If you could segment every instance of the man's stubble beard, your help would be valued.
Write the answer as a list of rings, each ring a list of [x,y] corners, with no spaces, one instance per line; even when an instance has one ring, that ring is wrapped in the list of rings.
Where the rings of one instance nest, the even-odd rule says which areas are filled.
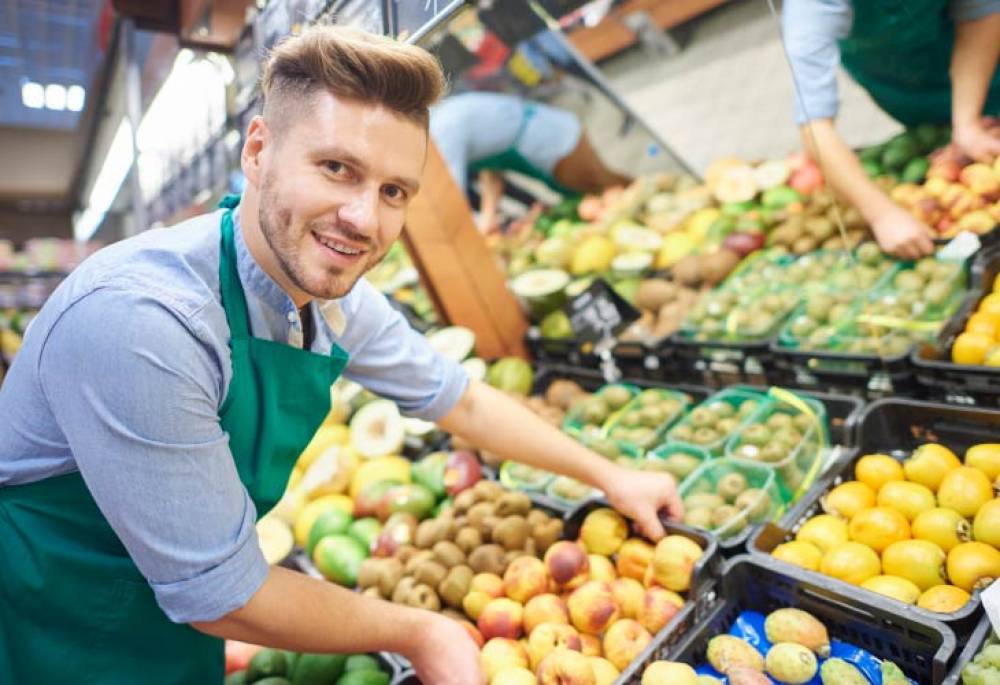
[[[273,185],[264,180],[258,212],[258,220],[261,231],[282,272],[295,287],[315,298],[325,300],[337,299],[346,296],[362,276],[383,261],[388,252],[388,246],[380,253],[372,253],[356,278],[347,284],[339,283],[345,278],[344,274],[330,275],[325,288],[318,286],[310,286],[306,281],[300,258],[300,245],[296,239],[302,237],[290,235],[291,212],[280,207]],[[269,215],[265,208],[274,208],[273,215]],[[303,233],[311,233],[311,228],[307,225]]]

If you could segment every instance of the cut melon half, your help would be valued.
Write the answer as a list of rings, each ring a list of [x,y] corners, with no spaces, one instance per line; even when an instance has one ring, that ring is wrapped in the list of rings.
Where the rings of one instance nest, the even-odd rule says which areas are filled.
[[[556,269],[536,269],[524,273],[509,282],[512,292],[525,303],[533,319],[541,319],[547,314],[561,307],[566,297],[565,289],[571,279],[567,272]]]
[[[639,276],[645,271],[651,268],[653,263],[653,254],[646,252],[631,252],[619,255],[612,261],[611,266],[612,271],[621,276],[629,277],[632,276]]]
[[[485,361],[479,358],[473,357],[462,362],[462,366],[470,380],[484,381],[486,377],[488,368]]]
[[[628,225],[623,225],[613,230],[613,241],[620,248],[627,251],[654,252],[661,248],[663,241],[662,235],[648,228]]]
[[[408,417],[403,419],[405,434],[411,436],[419,438],[424,438],[430,435],[437,427],[435,423],[412,417]]]
[[[357,411],[350,423],[351,444],[360,455],[367,458],[372,458],[400,454],[405,437],[405,428],[403,420],[396,405],[388,400],[375,400],[366,404]]]
[[[441,355],[456,362],[460,362],[468,357],[472,352],[475,346],[475,334],[468,328],[460,326],[452,326],[440,329],[428,335],[427,339],[431,346]]]
[[[269,565],[278,564],[291,554],[294,544],[293,534],[289,525],[275,516],[269,515],[262,518],[257,522],[256,527],[259,545],[265,559]]]

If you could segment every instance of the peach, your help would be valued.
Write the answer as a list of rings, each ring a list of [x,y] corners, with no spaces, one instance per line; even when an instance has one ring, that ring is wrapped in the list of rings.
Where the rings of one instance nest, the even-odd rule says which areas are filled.
[[[529,556],[521,556],[512,561],[504,574],[503,581],[507,597],[519,603],[524,604],[533,597],[547,592],[549,585],[549,579],[545,564],[539,559]]]
[[[519,667],[527,668],[529,663],[527,652],[518,641],[502,638],[493,638],[484,645],[480,654],[480,660],[488,680],[493,678],[496,673],[507,668]]]
[[[653,575],[657,583],[667,589],[677,592],[689,590],[694,567],[701,556],[703,551],[697,543],[686,537],[679,535],[668,535],[660,540],[655,547],[652,563]]]
[[[503,579],[498,575],[490,573],[479,573],[474,576],[470,584],[469,591],[479,591],[484,593],[493,598],[498,598],[505,595]]]
[[[572,624],[581,632],[596,635],[601,633],[620,616],[620,610],[614,598],[610,584],[603,581],[588,581],[570,595],[567,603]]]
[[[610,626],[605,633],[603,640],[603,647],[605,658],[611,662],[617,669],[624,670],[645,648],[652,640],[653,635],[637,621],[632,619],[621,619]]]
[[[530,599],[524,608],[523,623],[525,632],[530,635],[538,625],[545,623],[556,623],[569,624],[569,616],[565,601],[554,594],[541,594]]]
[[[497,673],[489,682],[489,685],[537,685],[537,680],[532,671],[522,667],[513,667],[511,668],[505,668]]]
[[[606,659],[594,656],[589,659],[595,676],[596,685],[612,685],[619,678],[620,674],[619,670],[610,662]]]
[[[551,652],[542,662],[538,668],[536,673],[539,685],[596,685],[596,679],[588,657],[580,653],[569,649],[559,648]]]
[[[495,598],[481,591],[470,591],[463,599],[462,604],[465,612],[473,621],[478,619],[484,607]]]
[[[469,634],[476,643],[480,650],[484,645],[485,640],[479,630],[471,622],[464,620],[458,622]]]
[[[940,178],[953,183],[959,180],[961,171],[961,167],[956,160],[950,159],[937,161],[932,164],[928,170],[927,175],[927,179]]]
[[[645,591],[636,618],[639,623],[655,636],[677,613],[684,604],[683,598],[671,591],[656,586]]]
[[[948,188],[949,183],[945,178],[939,177],[933,177],[927,179],[923,186],[924,192],[934,197],[938,197]]]
[[[477,620],[477,626],[486,641],[496,637],[501,637],[516,640],[521,636],[523,628],[523,607],[515,601],[505,598],[498,598],[490,601],[482,610]]]
[[[544,558],[546,567],[550,576],[560,588],[573,589],[581,585],[589,579],[589,559],[586,551],[579,543],[568,541],[559,541],[550,546],[546,552]]]
[[[998,179],[989,165],[981,163],[974,163],[967,166],[961,170],[959,180],[973,192],[979,195],[992,195],[1000,190],[1000,179]]]
[[[624,542],[617,555],[616,564],[619,576],[631,578],[639,581],[643,579],[646,569],[652,561],[654,550],[653,546],[643,540],[636,538],[630,538]]]
[[[596,636],[587,634],[580,634],[582,646],[581,650],[585,655],[598,657],[603,656],[603,650],[600,638]]]
[[[557,648],[564,648],[579,652],[583,649],[579,633],[570,625],[559,623],[542,623],[529,635],[527,651],[532,668],[537,669],[545,657]]]
[[[612,589],[613,595],[620,608],[624,618],[637,618],[642,601],[645,593],[645,589],[639,581],[630,577],[624,577],[616,579],[612,584]]]
[[[610,556],[616,553],[628,536],[628,525],[625,519],[617,512],[605,506],[594,510],[587,514],[581,527],[580,536],[582,542],[588,552]]]
[[[647,568],[643,578],[643,584],[646,588],[655,587],[662,587],[657,581],[655,577],[653,564],[651,563]]]
[[[617,579],[617,575],[614,564],[606,557],[594,554],[588,555],[589,563],[589,580],[600,580],[610,583]]]

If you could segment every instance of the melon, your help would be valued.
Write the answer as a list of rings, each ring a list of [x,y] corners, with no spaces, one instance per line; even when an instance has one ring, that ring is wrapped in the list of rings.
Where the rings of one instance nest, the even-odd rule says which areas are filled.
[[[562,306],[566,298],[566,288],[570,281],[570,276],[564,271],[556,269],[536,269],[524,273],[510,281],[509,285],[511,290],[524,304],[533,319],[540,319]]]
[[[256,525],[259,546],[267,563],[272,565],[279,563],[291,554],[294,543],[294,539],[290,526],[284,521],[274,516],[265,516],[258,521]]]
[[[470,380],[484,381],[487,373],[487,365],[485,361],[477,357],[473,357],[465,360],[460,364]]]
[[[389,400],[375,400],[361,407],[350,422],[351,444],[360,456],[371,458],[399,454],[402,448],[405,437],[405,427],[397,406]]]
[[[427,339],[433,349],[443,356],[456,362],[460,362],[471,354],[475,346],[475,335],[472,330],[461,326],[453,326],[440,329],[428,335]]]

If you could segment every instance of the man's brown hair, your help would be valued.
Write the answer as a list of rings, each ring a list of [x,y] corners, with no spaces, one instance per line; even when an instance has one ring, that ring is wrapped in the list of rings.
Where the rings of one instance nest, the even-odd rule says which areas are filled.
[[[290,37],[275,47],[266,61],[261,84],[266,113],[273,113],[279,116],[303,107],[304,101],[317,92],[326,91],[340,98],[381,105],[426,127],[428,122],[428,108],[440,97],[445,86],[445,80],[438,61],[424,49],[381,36],[343,27],[318,25],[308,28],[299,35]]]

